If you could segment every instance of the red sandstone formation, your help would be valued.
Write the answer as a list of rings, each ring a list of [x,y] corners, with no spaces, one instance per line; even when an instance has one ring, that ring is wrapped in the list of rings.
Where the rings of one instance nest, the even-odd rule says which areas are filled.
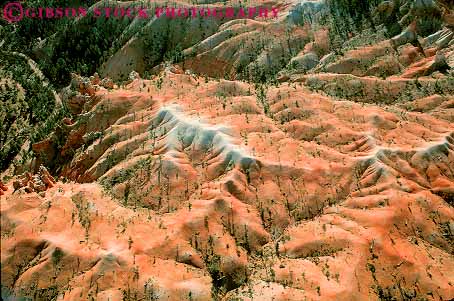
[[[454,126],[442,116],[452,115],[452,108],[443,105],[448,99],[437,96],[400,106],[392,105],[380,106],[337,100],[311,91],[300,83],[268,88],[265,99],[257,98],[253,87],[240,81],[211,80],[167,71],[153,80],[136,79],[124,88],[111,90],[100,87],[92,97],[99,101],[80,113],[84,117],[69,126],[66,142],[49,160],[56,160],[68,152],[75,155],[61,167],[61,176],[72,183],[58,183],[47,189],[45,199],[34,193],[18,194],[9,189],[2,199],[2,282],[18,295],[33,295],[42,300],[54,296],[67,300],[84,300],[93,297],[100,300],[138,300],[142,298],[169,300],[211,300],[213,295],[225,299],[333,300],[337,299],[364,300],[403,295],[448,300],[454,296],[453,218],[452,196],[454,192]]]
[[[13,185],[14,191],[18,190],[23,193],[38,192],[42,192],[54,186],[56,182],[54,178],[53,178],[45,167],[41,165],[37,174],[33,175],[29,172],[27,172],[20,176],[17,180],[13,181]]]
[[[454,82],[452,75],[454,52],[452,28],[448,21],[442,30],[423,39],[415,34],[414,23],[400,35],[374,43],[362,43],[354,38],[339,54],[331,51],[329,29],[301,26],[288,36],[285,16],[278,20],[233,20],[222,25],[199,43],[183,51],[193,55],[178,64],[163,63],[154,67],[150,80],[130,68],[144,68],[141,36],[134,37],[106,61],[102,68],[107,77],[73,75],[71,85],[63,90],[61,99],[73,116],[60,122],[50,136],[32,146],[35,156],[29,167],[33,171],[0,184],[2,296],[26,297],[36,300],[412,300],[453,300],[454,294]],[[239,66],[251,69],[269,64],[270,68],[282,67],[276,85],[240,81]],[[258,52],[255,37],[265,32],[269,35]],[[130,75],[125,83],[114,82],[120,71]],[[287,14],[296,2],[281,4]],[[386,13],[393,4],[389,1],[378,10]],[[288,66],[280,66],[282,57],[288,58]],[[233,80],[219,79],[214,76],[227,76]],[[446,7],[442,15],[450,19]]]
[[[0,180],[0,195],[2,195],[6,192],[3,192],[8,190],[8,189]]]

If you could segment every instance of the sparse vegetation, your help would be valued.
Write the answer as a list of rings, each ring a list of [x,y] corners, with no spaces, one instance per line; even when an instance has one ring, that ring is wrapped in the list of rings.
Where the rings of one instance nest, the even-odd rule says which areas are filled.
[[[1,166],[23,175],[9,175],[0,182],[2,229],[2,298],[94,300],[108,298],[127,300],[254,300],[284,298],[295,300],[337,298],[349,299],[420,300],[450,297],[453,258],[452,187],[454,176],[450,163],[453,153],[452,97],[453,93],[451,28],[437,33],[450,41],[422,41],[423,36],[445,26],[436,8],[422,21],[417,2],[397,1],[328,0],[324,1],[291,1],[281,9],[283,16],[272,20],[232,20],[205,18],[156,19],[62,20],[29,29],[37,20],[1,27],[30,32],[25,52],[37,60],[37,66],[16,50],[18,45],[8,44],[0,69],[0,98],[4,106],[0,120]],[[140,5],[123,2],[114,5]]]

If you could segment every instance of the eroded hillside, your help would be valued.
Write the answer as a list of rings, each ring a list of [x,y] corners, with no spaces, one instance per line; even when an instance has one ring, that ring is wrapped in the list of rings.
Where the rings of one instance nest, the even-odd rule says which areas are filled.
[[[23,297],[35,300],[450,300],[454,298],[454,105],[452,7],[442,1],[427,6],[425,0],[395,14],[395,2],[387,1],[370,10],[370,19],[400,17],[398,33],[387,37],[395,28],[380,27],[376,32],[358,31],[339,47],[332,28],[322,25],[330,1],[292,1],[282,4],[283,16],[276,20],[233,20],[207,28],[205,38],[183,50],[182,60],[149,63],[140,36],[134,37],[100,66],[100,73],[87,78],[73,73],[68,87],[59,90],[58,100],[67,113],[44,139],[29,144],[33,152],[5,172],[4,183],[0,182],[2,299],[10,300]],[[422,36],[421,10],[443,23],[429,35]],[[130,75],[125,82],[112,81],[120,72]],[[143,28],[156,30],[154,19]]]

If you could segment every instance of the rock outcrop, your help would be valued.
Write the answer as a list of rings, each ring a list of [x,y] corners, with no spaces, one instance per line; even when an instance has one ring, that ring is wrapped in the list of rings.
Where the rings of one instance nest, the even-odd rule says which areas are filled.
[[[54,178],[53,178],[45,167],[41,165],[39,168],[38,173],[34,174],[27,172],[22,175],[18,177],[18,179],[13,181],[13,185],[14,191],[17,191],[25,193],[36,192],[43,192],[50,188],[54,186],[56,182]]]

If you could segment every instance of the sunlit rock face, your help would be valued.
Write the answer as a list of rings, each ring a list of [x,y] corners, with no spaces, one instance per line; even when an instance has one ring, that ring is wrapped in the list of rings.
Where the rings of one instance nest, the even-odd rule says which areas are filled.
[[[80,113],[84,118],[70,125],[64,145],[54,150],[56,160],[64,152],[74,154],[58,170],[67,183],[57,182],[40,194],[16,189],[9,184],[2,201],[2,279],[10,294],[26,296],[58,296],[66,301],[92,297],[121,300],[125,294],[134,298],[153,296],[158,299],[173,300],[189,297],[199,300],[245,297],[289,300],[310,299],[376,299],[382,294],[393,296],[400,290],[416,296],[433,294],[445,299],[453,295],[450,280],[453,275],[452,209],[454,146],[451,99],[435,95],[415,102],[381,106],[338,100],[312,92],[300,83],[269,88],[266,94],[267,114],[250,85],[236,81],[212,80],[167,71],[154,80],[135,79],[125,87],[109,90],[98,86],[92,98],[97,102]],[[98,132],[103,134],[92,139],[86,138]],[[393,276],[402,281],[398,286]]]
[[[281,8],[278,19],[252,19],[218,22],[207,20],[201,25],[164,21],[136,22],[148,34],[168,25],[175,34],[188,25],[197,29],[192,36],[173,36],[184,41],[182,61],[161,63],[159,53],[148,50],[144,35],[134,35],[108,57],[98,72],[90,77],[72,74],[69,85],[59,91],[59,100],[70,111],[43,140],[30,144],[33,154],[18,168],[28,172],[3,178],[0,183],[2,300],[302,300],[452,300],[454,296],[454,93],[452,28],[447,20],[431,35],[421,36],[418,19],[430,14],[449,20],[449,3],[429,1],[403,2],[402,32],[386,37],[384,27],[377,24],[376,33],[352,31],[340,45],[332,26],[319,24],[330,12],[331,1],[278,1],[268,3]],[[394,11],[394,1],[386,1],[371,12],[371,19]],[[117,81],[125,73],[125,82]]]

